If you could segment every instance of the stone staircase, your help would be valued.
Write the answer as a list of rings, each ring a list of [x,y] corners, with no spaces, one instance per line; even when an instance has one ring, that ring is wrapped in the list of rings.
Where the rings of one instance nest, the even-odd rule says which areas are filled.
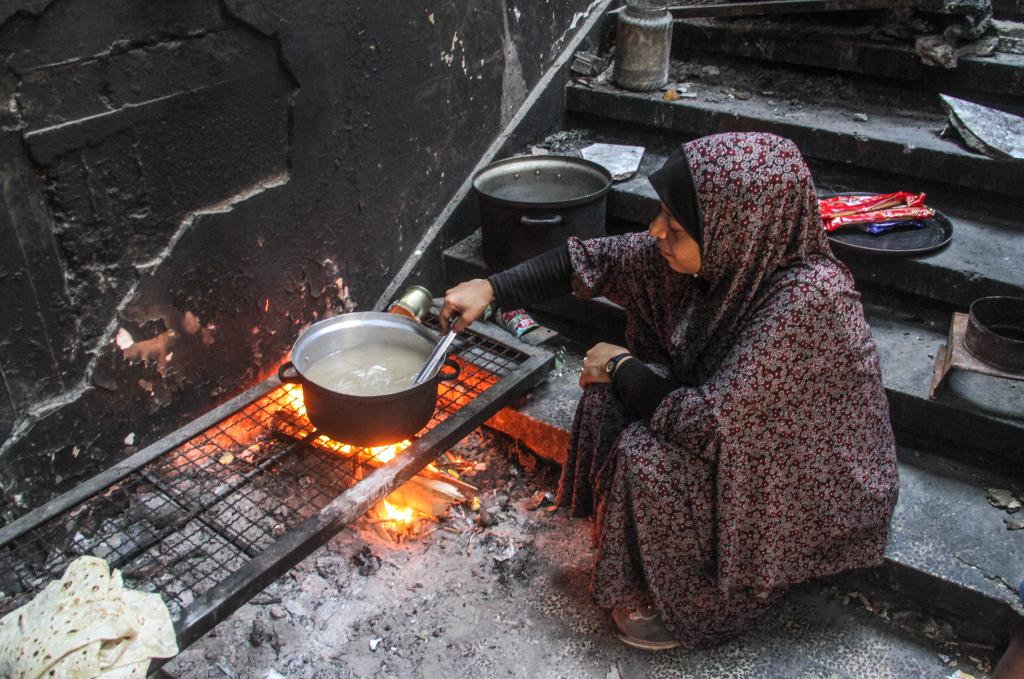
[[[947,215],[955,227],[953,241],[945,250],[914,258],[877,258],[836,250],[855,275],[880,354],[901,460],[901,493],[884,566],[872,572],[839,577],[847,587],[866,588],[880,598],[890,596],[950,623],[958,640],[999,646],[1023,613],[1015,591],[1024,574],[1024,530],[1007,530],[1009,515],[987,502],[986,489],[1024,486],[1024,383],[953,372],[934,399],[928,398],[935,353],[945,339],[952,310],[965,311],[972,300],[985,295],[1024,295],[1024,163],[993,161],[940,134],[946,122],[937,94],[945,93],[1024,112],[1024,56],[964,57],[955,71],[926,67],[907,46],[881,45],[856,31],[837,32],[809,22],[677,20],[672,81],[688,84],[685,97],[667,102],[661,95],[626,92],[599,78],[572,81],[565,87],[565,130],[556,136],[559,152],[572,154],[593,141],[642,145],[648,150],[637,177],[614,186],[607,202],[610,233],[640,229],[656,198],[646,178],[681,141],[722,131],[770,131],[793,139],[810,162],[819,191],[908,189],[929,193],[929,203]],[[569,349],[565,367],[495,426],[515,435],[542,454],[558,460],[567,441],[576,397],[579,356],[592,341],[622,338],[622,310],[606,300],[581,301],[567,296],[532,309],[545,323],[560,331]],[[444,255],[445,277],[452,283],[487,274],[476,234],[449,248]],[[1019,2],[995,2],[997,14],[1008,20],[1024,15]]]

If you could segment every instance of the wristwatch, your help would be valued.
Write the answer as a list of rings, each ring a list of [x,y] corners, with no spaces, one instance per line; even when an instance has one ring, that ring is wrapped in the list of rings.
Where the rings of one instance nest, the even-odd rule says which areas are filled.
[[[604,368],[606,373],[609,377],[613,376],[619,364],[624,360],[633,356],[634,355],[628,352],[623,353],[615,356],[607,361]]]

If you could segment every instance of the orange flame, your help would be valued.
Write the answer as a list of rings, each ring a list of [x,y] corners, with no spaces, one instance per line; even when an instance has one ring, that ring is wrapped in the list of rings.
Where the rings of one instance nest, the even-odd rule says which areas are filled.
[[[382,500],[383,516],[384,520],[400,528],[408,528],[413,519],[413,507],[405,507],[400,509],[384,499]]]
[[[295,384],[289,383],[282,386],[286,395],[283,403],[284,407],[288,408],[294,411],[300,416],[304,417],[306,414],[303,398],[302,386]]]
[[[460,361],[463,369],[463,377],[460,382],[454,383],[439,395],[438,405],[442,413],[451,412],[467,404],[477,395],[498,381],[498,377],[473,365]],[[394,459],[413,442],[409,440],[377,447],[362,447],[336,441],[323,434],[315,439],[315,445],[322,450],[326,450],[348,457],[356,456],[360,463],[367,462],[373,465],[384,464]],[[396,540],[400,541],[414,532],[416,521],[414,508],[399,501],[391,502],[383,498],[375,511],[378,520]],[[284,409],[292,411],[303,421],[296,424],[299,429],[308,432],[313,429],[308,422],[301,385],[283,384],[284,397],[277,399]],[[427,470],[460,479],[460,473],[446,466],[450,464],[462,469],[473,464],[461,456],[448,452],[444,463],[446,467],[443,471],[433,462],[427,465]],[[436,420],[429,423],[428,428],[436,424]]]
[[[335,441],[324,435],[317,437],[317,443],[322,447],[346,456],[357,454],[381,464],[391,461],[400,453],[410,446],[412,442],[407,440],[392,444],[374,447],[360,447]]]

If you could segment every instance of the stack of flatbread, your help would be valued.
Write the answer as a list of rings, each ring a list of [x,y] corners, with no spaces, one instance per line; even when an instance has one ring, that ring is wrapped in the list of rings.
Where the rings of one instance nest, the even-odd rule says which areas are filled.
[[[0,622],[0,677],[16,679],[33,679],[40,677],[124,679],[145,678],[151,659],[171,657],[178,651],[170,615],[160,595],[125,589],[118,569],[111,573],[106,560],[94,557],[80,557],[71,563],[60,580],[49,583],[32,601],[6,615]]]

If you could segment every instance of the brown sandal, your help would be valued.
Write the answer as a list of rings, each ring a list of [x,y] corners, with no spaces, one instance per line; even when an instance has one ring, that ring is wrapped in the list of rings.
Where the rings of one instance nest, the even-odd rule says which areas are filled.
[[[661,620],[659,614],[653,606],[639,606],[628,608],[612,608],[612,619],[619,631],[619,637],[622,642],[630,646],[650,651],[668,650],[680,647],[681,643],[673,639]]]

